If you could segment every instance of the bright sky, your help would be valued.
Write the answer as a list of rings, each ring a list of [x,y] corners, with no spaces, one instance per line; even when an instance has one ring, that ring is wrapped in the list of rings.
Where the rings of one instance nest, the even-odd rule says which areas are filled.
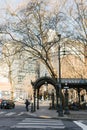
[[[0,76],[0,82],[8,82],[8,79],[4,77]]]
[[[6,16],[5,17],[6,13],[6,9],[12,12],[15,12],[16,10],[17,9],[21,7],[21,6],[25,6],[28,2],[30,0],[0,0],[0,22],[2,22]]]
[[[32,0],[0,0],[0,9],[4,9],[2,8],[9,6],[13,9],[17,8],[18,6],[27,4],[29,1],[34,1]],[[51,1],[47,0],[52,4],[56,2],[57,1],[61,1],[59,0],[49,0]]]
[[[11,8],[15,8],[21,3],[23,3],[27,1],[25,0],[0,0],[0,9],[1,9],[7,6],[11,6]]]
[[[5,8],[9,8],[7,9],[14,11],[19,7],[24,6],[28,3],[29,0],[0,0],[0,12],[3,12],[5,9]],[[0,14],[1,16],[1,13]]]

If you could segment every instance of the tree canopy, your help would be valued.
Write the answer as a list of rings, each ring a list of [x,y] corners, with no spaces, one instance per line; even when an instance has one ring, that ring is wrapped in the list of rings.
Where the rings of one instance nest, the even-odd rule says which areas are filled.
[[[77,1],[79,0],[74,0],[70,3],[69,4],[69,0],[63,0],[61,6],[60,5],[60,1],[56,3],[52,8],[47,1],[39,0],[36,1],[30,1],[25,8],[22,8],[16,12],[12,12],[8,11],[8,15],[6,23],[1,26],[0,31],[1,33],[5,34],[6,38],[6,40],[10,40],[10,39],[16,42],[21,45],[21,51],[25,51],[32,55],[32,57],[35,57],[41,61],[45,65],[49,72],[52,77],[58,77],[57,72],[57,67],[56,69],[52,60],[55,54],[55,56],[57,56],[58,50],[58,46],[60,43],[62,52],[66,48],[65,45],[68,46],[69,53],[65,56],[73,54],[71,53],[72,51],[74,55],[75,54],[78,49],[83,56],[87,57],[86,49],[87,43],[87,3],[85,0]],[[77,43],[83,44],[83,48],[84,48],[82,51],[77,48],[78,47],[73,45],[75,44],[77,45]],[[81,59],[80,55],[78,55],[79,59]],[[61,33],[61,37],[60,39],[60,35]],[[84,62],[85,63],[83,59],[82,62]],[[76,66],[70,65],[74,66],[72,68]]]

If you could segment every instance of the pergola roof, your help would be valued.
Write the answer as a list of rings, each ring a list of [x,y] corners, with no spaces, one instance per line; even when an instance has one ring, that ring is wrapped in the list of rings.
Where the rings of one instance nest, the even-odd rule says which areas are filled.
[[[87,89],[87,79],[73,78],[61,78],[61,85],[63,89],[66,85],[66,83],[68,87],[71,88],[82,88]],[[59,79],[54,79],[50,77],[42,77],[38,79],[34,82],[32,82],[32,84],[34,88],[35,89],[39,89],[42,85],[47,84],[52,84],[55,88],[58,84]]]

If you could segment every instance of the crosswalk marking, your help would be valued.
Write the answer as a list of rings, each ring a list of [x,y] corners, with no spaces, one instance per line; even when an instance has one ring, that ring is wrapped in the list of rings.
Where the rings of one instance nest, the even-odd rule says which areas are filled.
[[[63,120],[49,119],[44,119],[30,118],[26,118],[21,122],[19,123],[15,126],[10,127],[13,128],[59,128],[64,129],[65,127],[62,121]]]
[[[43,126],[45,125],[41,126],[40,127],[40,123],[37,127],[36,125],[34,126],[30,125],[24,126],[20,126],[20,125],[15,127],[11,127],[11,129],[14,128],[12,129],[17,128],[39,128],[37,129],[42,128],[48,128],[52,129],[50,128],[54,129],[52,128],[57,129],[64,129],[66,127],[56,126]]]
[[[15,112],[10,112],[4,115],[9,116],[16,114]]]
[[[42,121],[47,123],[48,122],[52,123],[50,122],[54,123],[52,122],[58,122],[60,124],[64,124],[60,121],[62,120],[51,119],[47,119],[35,118],[26,118],[21,122],[30,122],[28,121],[35,122],[33,121],[38,122]]]
[[[9,116],[7,117],[15,115],[20,116],[23,114],[24,114],[24,112],[20,112],[18,115],[16,112],[5,112],[7,111],[3,112],[4,111],[0,112],[0,116],[4,115],[2,116]]]
[[[84,124],[80,121],[74,121],[74,123],[75,123],[79,126],[84,130],[87,130],[87,125]]]
[[[25,111],[21,112],[13,112],[1,111],[0,114],[0,116],[8,116],[6,117],[15,116],[22,116],[23,114],[26,115],[31,115],[35,117],[36,115],[32,113],[28,112],[23,112]]]
[[[0,112],[0,115],[7,113],[5,112]]]
[[[16,114],[19,116],[23,115],[25,113],[23,112],[18,113],[20,114]]]

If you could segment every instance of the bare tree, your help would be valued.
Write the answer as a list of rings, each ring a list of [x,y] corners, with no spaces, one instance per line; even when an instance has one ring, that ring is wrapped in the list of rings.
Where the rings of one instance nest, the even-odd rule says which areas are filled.
[[[50,54],[50,50],[52,46],[54,46],[55,43],[56,45],[58,41],[59,43],[59,39],[57,37],[54,41],[54,39],[51,41],[48,40],[49,24],[49,19],[47,17],[46,9],[44,4],[41,0],[41,2],[30,2],[25,9],[24,9],[19,12],[19,16],[18,14],[12,14],[13,16],[11,20],[8,24],[5,30],[6,34],[9,34],[12,39],[13,40],[17,42],[17,43],[21,43],[24,51],[26,50],[27,51],[32,54],[32,55],[36,57],[44,63],[49,71],[52,77],[54,77],[58,74],[55,73],[53,65],[51,63]],[[15,20],[12,19],[15,18]]]
[[[14,97],[14,93],[15,89],[14,84],[16,81],[15,82],[17,74],[16,71],[17,69],[14,62],[18,59],[18,53],[20,53],[20,47],[17,47],[19,46],[15,43],[16,44],[10,42],[12,41],[9,41],[8,43],[3,44],[2,51],[2,61],[4,65],[5,63],[7,70],[7,75],[5,75],[9,80],[11,87],[11,98],[13,101]]]
[[[44,64],[45,64],[51,76],[55,78],[56,77],[58,77],[56,69],[52,61],[51,54],[52,56],[52,50],[53,48],[56,52],[56,56],[58,51],[57,49],[59,41],[61,45],[64,49],[63,45],[68,45],[68,51],[71,47],[71,50],[69,51],[73,51],[79,58],[81,62],[81,57],[75,52],[78,50],[77,46],[74,46],[74,44],[77,44],[77,40],[80,44],[83,44],[85,49],[84,50],[86,50],[87,48],[86,46],[87,42],[87,31],[86,33],[87,26],[87,22],[86,18],[87,18],[86,14],[87,10],[85,6],[85,2],[81,1],[81,4],[80,4],[75,1],[72,2],[69,8],[68,6],[67,8],[67,0],[64,0],[63,4],[64,10],[63,8],[59,8],[59,4],[56,11],[56,12],[47,13],[48,11],[50,12],[49,7],[49,6],[42,1],[30,2],[29,3],[26,8],[21,9],[19,12],[15,13],[10,13],[11,16],[9,16],[10,18],[9,22],[4,26],[4,30],[2,29],[1,29],[3,33],[4,33],[7,35],[7,39],[11,38],[11,39],[19,44],[21,44],[22,50],[28,52],[32,54],[32,56],[36,57]],[[49,30],[53,30],[54,32],[55,33],[49,36]],[[72,61],[71,63],[69,59],[69,66],[70,64],[75,71],[75,64],[73,67]],[[62,35],[61,39],[57,36],[59,36],[58,33],[61,33]],[[67,57],[72,55],[72,53],[71,52],[66,55]],[[84,55],[85,57],[86,53],[84,54],[83,49],[80,53]],[[83,7],[84,8],[80,8],[80,5]],[[77,72],[79,71],[78,69]],[[84,7],[83,5],[84,3]]]
[[[59,22],[58,27],[60,31],[60,33],[62,33],[65,38],[67,38],[65,42],[65,50],[68,51],[67,54],[66,61],[67,59],[68,67],[68,71],[70,75],[71,75],[70,71],[71,73],[74,69],[74,73],[72,73],[73,77],[87,77],[86,72],[85,74],[87,67],[87,2],[84,0],[74,0],[68,5],[67,1],[66,4],[63,9],[64,10],[60,12],[59,15],[58,14],[57,12],[58,17],[59,16]],[[74,56],[76,60],[77,59],[75,63],[73,64],[74,59],[73,58],[73,57]],[[69,68],[71,67],[72,71],[70,70],[69,72]],[[63,63],[63,65],[65,61],[64,59]],[[78,61],[79,59],[79,63],[78,65]],[[70,77],[72,76],[66,75]],[[71,55],[73,54],[73,56]]]

